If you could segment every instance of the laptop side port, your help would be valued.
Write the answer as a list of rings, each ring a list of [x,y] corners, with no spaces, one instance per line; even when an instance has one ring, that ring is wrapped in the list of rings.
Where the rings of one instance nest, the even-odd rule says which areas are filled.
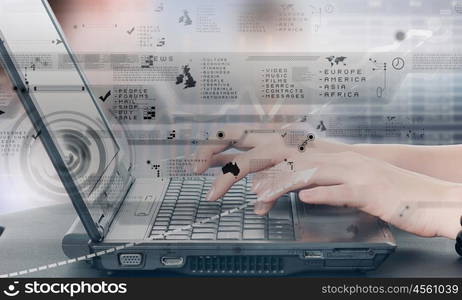
[[[306,250],[308,251],[304,251],[303,256],[304,259],[323,259],[324,257],[323,252],[318,250]]]
[[[183,266],[184,262],[184,258],[182,257],[161,257],[161,261],[162,265],[170,267],[179,267]]]
[[[141,265],[143,260],[143,256],[142,254],[132,253],[127,253],[123,254],[119,254],[119,262],[121,266],[128,267],[134,267],[139,266]]]

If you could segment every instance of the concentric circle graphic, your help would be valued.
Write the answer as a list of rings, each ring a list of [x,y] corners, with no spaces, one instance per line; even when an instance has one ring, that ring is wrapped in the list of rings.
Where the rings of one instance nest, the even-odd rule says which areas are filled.
[[[113,157],[108,157],[108,150],[104,142],[110,139],[105,125],[80,113],[68,111],[60,111],[45,116],[47,128],[52,128],[52,134],[56,140],[69,171],[82,192],[88,195],[93,187],[97,178],[103,173]],[[19,166],[19,172],[37,194],[50,200],[61,200],[67,198],[67,194],[40,141],[35,130],[31,126],[25,114],[17,120],[12,129],[13,131],[20,128],[25,129],[27,138],[23,140],[16,160],[12,163],[12,157],[7,158],[5,164],[8,173]],[[126,137],[123,127],[119,126],[122,131],[122,137]],[[128,158],[132,161],[133,157],[131,151]]]

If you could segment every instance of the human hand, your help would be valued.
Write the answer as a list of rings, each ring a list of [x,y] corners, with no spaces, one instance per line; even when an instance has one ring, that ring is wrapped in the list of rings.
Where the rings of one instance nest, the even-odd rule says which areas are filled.
[[[278,171],[273,176],[255,180],[253,188],[259,197],[255,206],[257,214],[266,214],[271,208],[279,197],[290,191],[300,190],[299,199],[305,203],[353,207],[380,218],[406,231],[425,237],[442,236],[455,239],[460,228],[459,220],[462,209],[461,185],[444,181],[402,169],[385,162],[367,157],[353,152],[342,152],[340,153],[299,153],[289,158],[294,166],[294,171],[288,170],[285,162],[274,168]]]
[[[297,129],[287,127],[281,128],[260,128],[266,131],[261,131],[253,132],[247,128],[240,126],[229,127],[224,130],[225,138],[221,141],[217,139],[211,140],[210,144],[200,146],[197,150],[195,156],[196,165],[194,172],[197,174],[201,174],[211,167],[223,166],[231,162],[237,164],[240,173],[236,176],[230,173],[220,174],[215,180],[207,196],[207,200],[214,201],[223,196],[233,184],[243,178],[250,173],[258,172],[272,167],[282,162],[287,158],[301,153],[297,146],[288,144],[283,137],[284,133],[289,133]],[[350,145],[315,139],[307,144],[304,153],[308,154],[320,152],[323,153],[332,153],[342,151],[350,151],[351,147]],[[221,153],[232,148],[246,152],[229,154]]]

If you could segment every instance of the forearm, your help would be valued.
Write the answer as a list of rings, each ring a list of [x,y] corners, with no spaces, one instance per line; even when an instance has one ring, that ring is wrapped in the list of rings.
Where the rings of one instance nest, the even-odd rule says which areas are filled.
[[[386,161],[396,166],[430,176],[448,181],[457,182],[462,182],[462,145],[444,146],[420,146],[400,145],[358,144],[351,147],[353,151],[367,156]]]

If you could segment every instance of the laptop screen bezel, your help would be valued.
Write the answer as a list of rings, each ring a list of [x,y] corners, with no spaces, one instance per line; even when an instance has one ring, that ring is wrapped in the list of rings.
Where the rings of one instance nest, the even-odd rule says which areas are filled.
[[[39,137],[58,175],[71,199],[74,206],[90,238],[94,241],[100,241],[103,237],[103,233],[99,230],[94,222],[86,205],[61,155],[41,117],[33,100],[33,96],[29,93],[23,77],[18,71],[17,66],[11,53],[1,32],[0,33],[0,62],[15,88],[17,94],[35,130],[41,132]]]
[[[58,147],[53,138],[52,133],[48,130],[42,117],[33,93],[29,93],[24,77],[20,71],[2,33],[0,32],[1,45],[0,50],[2,64],[12,83],[16,88],[17,95],[25,109],[28,116],[37,132],[41,132],[40,139],[58,175],[76,210],[79,217],[92,241],[97,242],[103,239],[119,208],[129,188],[134,181],[130,174],[131,166],[129,158],[120,146],[122,144],[117,141],[108,122],[97,103],[85,77],[78,64],[76,59],[73,54],[57,20],[47,0],[41,0],[41,2],[65,48],[71,60],[94,104],[107,128],[109,133],[118,149],[118,152],[110,164],[118,164],[113,167],[123,180],[123,190],[114,201],[111,212],[105,215],[97,216],[90,209],[85,201],[86,197],[79,188],[66,165]],[[112,188],[108,185],[107,189]],[[101,176],[105,176],[104,172]]]
[[[92,224],[94,221],[102,235],[100,239],[104,238],[107,231],[123,201],[125,196],[134,180],[131,176],[130,170],[132,166],[128,155],[124,151],[121,144],[113,133],[107,119],[98,104],[92,90],[89,86],[88,81],[84,73],[81,69],[66,38],[61,26],[50,5],[48,0],[41,0],[42,3],[51,21],[67,52],[72,61],[72,62],[89,94],[105,125],[112,140],[118,148],[118,152],[111,163],[116,163],[118,164],[114,167],[121,176],[124,184],[124,189],[120,194],[118,199],[114,203],[112,212],[108,215],[102,215],[95,217],[97,218],[92,217]],[[90,212],[90,216],[93,214],[84,201],[85,208]],[[112,188],[108,185],[108,189]]]

